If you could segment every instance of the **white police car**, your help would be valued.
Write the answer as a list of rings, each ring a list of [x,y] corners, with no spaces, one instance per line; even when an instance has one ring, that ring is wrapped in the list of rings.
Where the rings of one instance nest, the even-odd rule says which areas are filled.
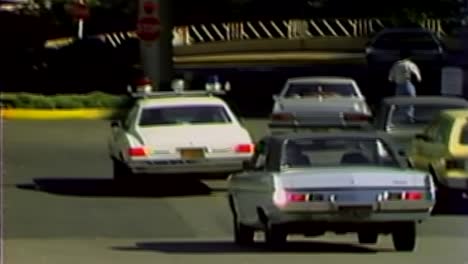
[[[254,151],[254,145],[250,134],[241,124],[226,102],[214,95],[224,93],[224,91],[216,90],[184,91],[182,87],[174,87],[174,92],[143,93],[139,94],[133,107],[123,121],[113,121],[111,125],[111,134],[109,142],[109,153],[113,163],[114,180],[127,179],[136,174],[204,174],[226,175],[233,172],[241,170],[243,161],[250,159]]]

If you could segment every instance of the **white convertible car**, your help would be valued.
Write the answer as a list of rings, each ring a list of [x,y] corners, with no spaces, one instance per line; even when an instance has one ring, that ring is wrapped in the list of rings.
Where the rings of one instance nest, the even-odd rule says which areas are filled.
[[[333,133],[295,133],[265,136],[258,144],[252,160],[245,163],[245,171],[231,175],[228,180],[228,198],[233,217],[235,242],[242,245],[253,243],[255,231],[264,231],[266,242],[272,246],[277,246],[287,241],[288,234],[301,234],[307,236],[319,236],[330,230],[338,234],[357,233],[359,242],[366,244],[377,244],[378,234],[391,234],[397,251],[414,251],[416,240],[416,224],[429,218],[435,202],[435,190],[430,175],[410,168],[405,158],[398,155],[384,135],[380,135],[376,132],[342,131]]]
[[[250,134],[241,124],[229,107],[222,99],[204,91],[187,91],[183,92],[166,92],[154,93],[147,97],[138,99],[123,122],[119,121],[112,121],[111,135],[109,143],[110,156],[113,163],[113,173],[116,180],[128,178],[135,174],[178,174],[193,173],[207,175],[224,175],[241,170],[243,161],[250,159],[254,151],[254,146]]]

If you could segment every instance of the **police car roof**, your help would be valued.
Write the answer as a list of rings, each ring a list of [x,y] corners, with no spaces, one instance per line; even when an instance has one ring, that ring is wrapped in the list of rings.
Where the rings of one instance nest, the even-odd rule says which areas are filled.
[[[306,76],[302,77],[296,77],[288,79],[288,83],[295,83],[314,82],[322,82],[341,83],[354,83],[355,81],[354,79],[346,77],[332,76],[312,76],[304,77]]]
[[[138,104],[142,107],[168,106],[183,105],[227,105],[222,99],[215,96],[172,96],[170,97],[151,97],[138,99]]]

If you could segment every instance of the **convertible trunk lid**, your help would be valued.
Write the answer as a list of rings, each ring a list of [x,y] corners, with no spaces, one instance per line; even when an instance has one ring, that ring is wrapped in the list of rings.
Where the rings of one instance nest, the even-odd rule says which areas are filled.
[[[291,169],[280,173],[277,177],[277,184],[286,189],[324,188],[348,188],[371,187],[375,188],[384,187],[423,187],[426,183],[426,174],[422,172],[406,169],[383,167],[354,166],[350,167],[326,168]]]

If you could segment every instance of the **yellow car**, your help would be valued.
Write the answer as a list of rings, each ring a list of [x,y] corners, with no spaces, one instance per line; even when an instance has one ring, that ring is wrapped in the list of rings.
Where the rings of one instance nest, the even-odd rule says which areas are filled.
[[[442,110],[436,117],[426,128],[422,134],[417,134],[413,139],[410,145],[407,153],[409,161],[414,168],[427,171],[431,173],[438,188],[447,188],[452,190],[457,189],[462,191],[464,197],[468,197],[468,109],[462,109]]]

